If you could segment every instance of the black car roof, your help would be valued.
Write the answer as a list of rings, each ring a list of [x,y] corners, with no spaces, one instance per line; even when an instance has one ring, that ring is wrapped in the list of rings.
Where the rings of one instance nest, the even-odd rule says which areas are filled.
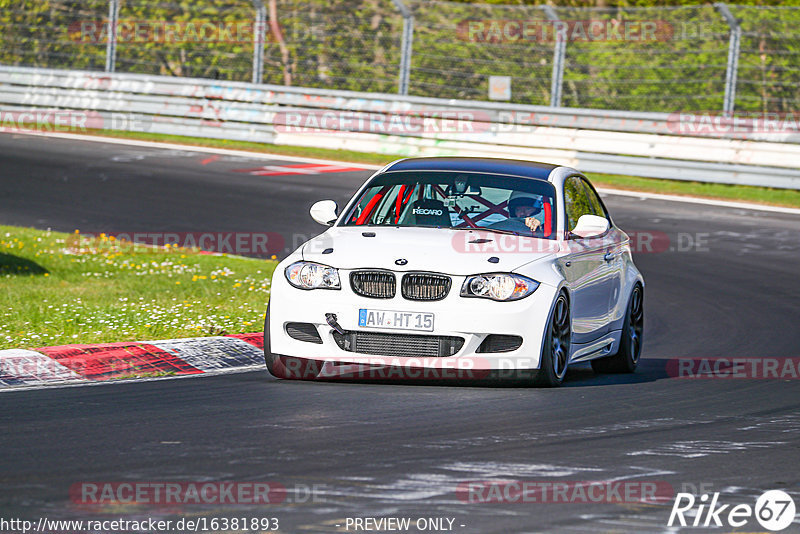
[[[441,171],[478,172],[509,175],[536,179],[547,180],[552,170],[558,167],[557,165],[521,160],[493,158],[459,157],[423,157],[402,160],[392,165],[386,172],[403,171]]]

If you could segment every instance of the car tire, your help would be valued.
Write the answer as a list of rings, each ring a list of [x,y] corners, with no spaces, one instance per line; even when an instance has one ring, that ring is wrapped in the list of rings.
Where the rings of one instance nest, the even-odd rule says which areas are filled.
[[[644,310],[643,306],[644,294],[642,285],[637,283],[631,293],[626,311],[619,348],[615,355],[590,361],[595,373],[631,373],[635,371],[641,354],[643,342]]]
[[[263,339],[264,356],[266,367],[270,374],[277,378],[285,378],[285,369],[279,357],[271,353],[270,340],[270,322],[269,303],[265,315],[265,319]]]
[[[554,304],[548,321],[542,348],[540,369],[534,381],[534,386],[545,387],[556,387],[561,385],[567,370],[572,336],[570,305],[566,293],[562,291],[558,296]]]

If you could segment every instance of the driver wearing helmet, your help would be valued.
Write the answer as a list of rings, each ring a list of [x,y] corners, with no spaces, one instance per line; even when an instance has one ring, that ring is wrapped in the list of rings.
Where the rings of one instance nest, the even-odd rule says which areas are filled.
[[[510,218],[524,219],[524,223],[531,231],[535,231],[543,224],[535,216],[541,213],[543,209],[543,204],[541,198],[529,193],[521,191],[514,191],[510,196],[508,202],[508,209]]]
[[[541,197],[537,195],[523,191],[513,191],[509,197],[507,206],[509,214],[509,219],[489,225],[488,228],[511,231],[522,233],[535,232],[542,227],[542,222],[536,217],[543,212],[543,205]]]

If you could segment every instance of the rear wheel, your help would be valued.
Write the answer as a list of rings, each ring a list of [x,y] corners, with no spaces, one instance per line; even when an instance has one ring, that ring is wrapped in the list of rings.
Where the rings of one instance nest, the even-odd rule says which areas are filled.
[[[593,370],[598,373],[631,373],[635,371],[642,351],[644,318],[643,305],[643,287],[637,283],[631,294],[627,309],[618,351],[615,355],[591,361]]]
[[[567,369],[570,352],[572,334],[571,329],[571,319],[569,303],[566,294],[562,292],[558,297],[553,308],[542,349],[540,369],[535,380],[534,385],[548,387],[558,387],[563,381]]]

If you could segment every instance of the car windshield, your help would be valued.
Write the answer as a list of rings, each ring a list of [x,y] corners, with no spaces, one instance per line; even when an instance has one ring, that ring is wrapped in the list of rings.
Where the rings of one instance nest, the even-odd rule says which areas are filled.
[[[543,180],[483,173],[402,171],[384,173],[374,177],[343,220],[343,226],[369,226],[424,227],[462,229],[482,229],[550,239],[555,237],[555,191],[551,183]]]

